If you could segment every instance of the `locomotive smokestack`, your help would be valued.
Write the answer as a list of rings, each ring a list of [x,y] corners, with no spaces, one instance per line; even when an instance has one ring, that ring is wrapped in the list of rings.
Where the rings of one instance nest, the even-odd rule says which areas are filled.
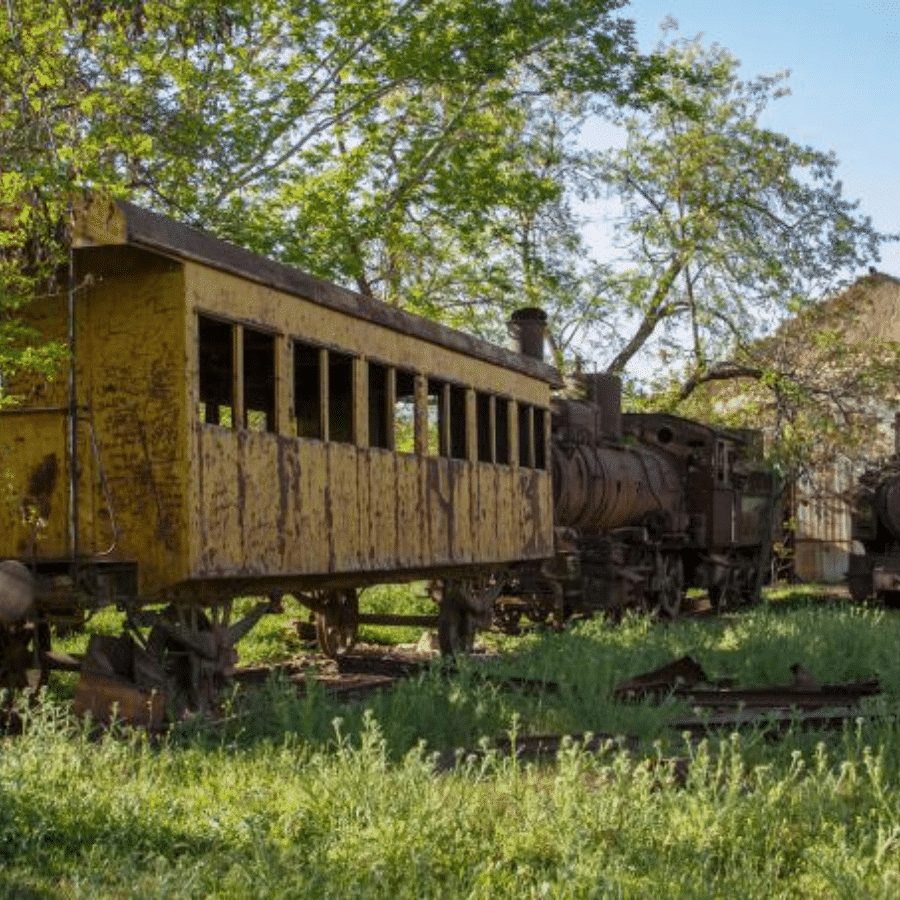
[[[617,375],[604,372],[581,375],[587,400],[599,407],[602,436],[615,441],[621,440],[622,434],[621,401],[621,378]]]
[[[544,342],[547,318],[546,312],[540,308],[528,307],[513,311],[509,324],[511,333],[518,338],[519,346],[519,351],[522,355],[542,361],[544,357]]]

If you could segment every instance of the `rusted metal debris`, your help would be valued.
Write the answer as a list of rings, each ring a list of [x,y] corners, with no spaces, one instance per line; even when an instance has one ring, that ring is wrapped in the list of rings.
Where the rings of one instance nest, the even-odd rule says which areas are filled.
[[[113,676],[85,670],[79,682],[74,702],[74,712],[81,717],[89,713],[93,719],[107,725],[114,719],[154,731],[162,730],[166,721],[166,696],[160,691],[139,689],[123,679]]]
[[[796,663],[791,666],[792,680],[787,684],[770,687],[735,688],[730,682],[712,682],[699,664],[691,656],[684,656],[659,668],[623,681],[614,688],[614,698],[624,701],[641,699],[661,701],[676,700],[689,704],[698,715],[678,719],[670,724],[670,728],[700,734],[712,729],[737,728],[745,726],[764,725],[783,730],[794,724],[807,728],[837,728],[846,721],[860,716],[859,700],[880,694],[881,686],[877,679],[840,684],[823,684],[805,667]]]
[[[614,698],[618,700],[633,700],[668,694],[680,687],[709,683],[709,679],[701,666],[691,657],[686,655],[651,671],[632,677],[616,685],[613,692]]]

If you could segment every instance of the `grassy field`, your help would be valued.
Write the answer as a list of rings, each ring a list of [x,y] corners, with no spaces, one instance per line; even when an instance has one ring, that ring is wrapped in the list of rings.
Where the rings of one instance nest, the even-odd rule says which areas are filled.
[[[793,590],[773,595],[764,606],[716,619],[679,621],[667,626],[630,618],[614,629],[595,619],[560,634],[535,634],[503,645],[502,655],[463,662],[453,673],[438,662],[417,678],[357,705],[338,705],[313,684],[301,695],[285,681],[234,694],[217,722],[188,722],[160,741],[123,728],[105,736],[70,718],[64,701],[51,699],[29,715],[23,736],[4,738],[0,747],[0,897],[48,897],[357,897],[699,897],[896,897],[900,891],[900,666],[900,614]],[[788,682],[792,663],[801,663],[825,683],[880,677],[884,694],[863,702],[860,717],[835,734],[792,730],[775,742],[760,728],[693,741],[670,727],[684,707],[615,703],[610,694],[615,683],[688,652],[714,678],[729,676],[745,687]],[[529,765],[488,751],[448,772],[436,773],[436,756],[457,747],[485,747],[497,737],[552,731],[634,735],[633,749],[588,753],[570,741],[553,761]],[[261,659],[292,649],[288,622],[272,619],[247,650]],[[510,689],[503,676],[552,681],[556,689],[540,692]]]

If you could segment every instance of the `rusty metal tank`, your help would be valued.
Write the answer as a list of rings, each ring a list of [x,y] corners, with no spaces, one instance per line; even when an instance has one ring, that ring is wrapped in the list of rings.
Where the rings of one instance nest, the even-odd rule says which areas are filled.
[[[893,537],[900,539],[900,473],[894,473],[879,484],[875,492],[874,503],[875,508],[884,525]]]
[[[0,626],[10,626],[24,621],[34,610],[34,584],[32,575],[26,566],[16,560],[1,560],[0,565]]]
[[[649,515],[677,514],[683,502],[683,493],[678,471],[674,463],[663,454],[648,448],[601,442],[554,442],[551,461],[556,526],[601,531],[639,524]],[[570,403],[562,413],[575,421],[583,404]]]

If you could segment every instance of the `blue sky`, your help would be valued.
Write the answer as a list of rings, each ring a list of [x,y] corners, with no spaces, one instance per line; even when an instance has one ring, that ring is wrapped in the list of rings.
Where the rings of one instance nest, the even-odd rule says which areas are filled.
[[[702,32],[706,45],[715,42],[725,47],[742,62],[742,76],[749,77],[789,69],[791,95],[772,103],[762,123],[789,136],[795,142],[835,152],[840,164],[837,171],[847,198],[861,201],[860,210],[871,217],[876,229],[900,234],[900,0],[757,0],[751,3],[737,3],[726,0],[634,0],[619,13],[636,21],[636,34],[641,50],[648,51],[659,41],[659,23],[669,14],[679,22],[681,36],[692,37]],[[900,243],[884,244],[878,269],[900,277]],[[598,145],[602,145],[603,135],[597,134]]]

